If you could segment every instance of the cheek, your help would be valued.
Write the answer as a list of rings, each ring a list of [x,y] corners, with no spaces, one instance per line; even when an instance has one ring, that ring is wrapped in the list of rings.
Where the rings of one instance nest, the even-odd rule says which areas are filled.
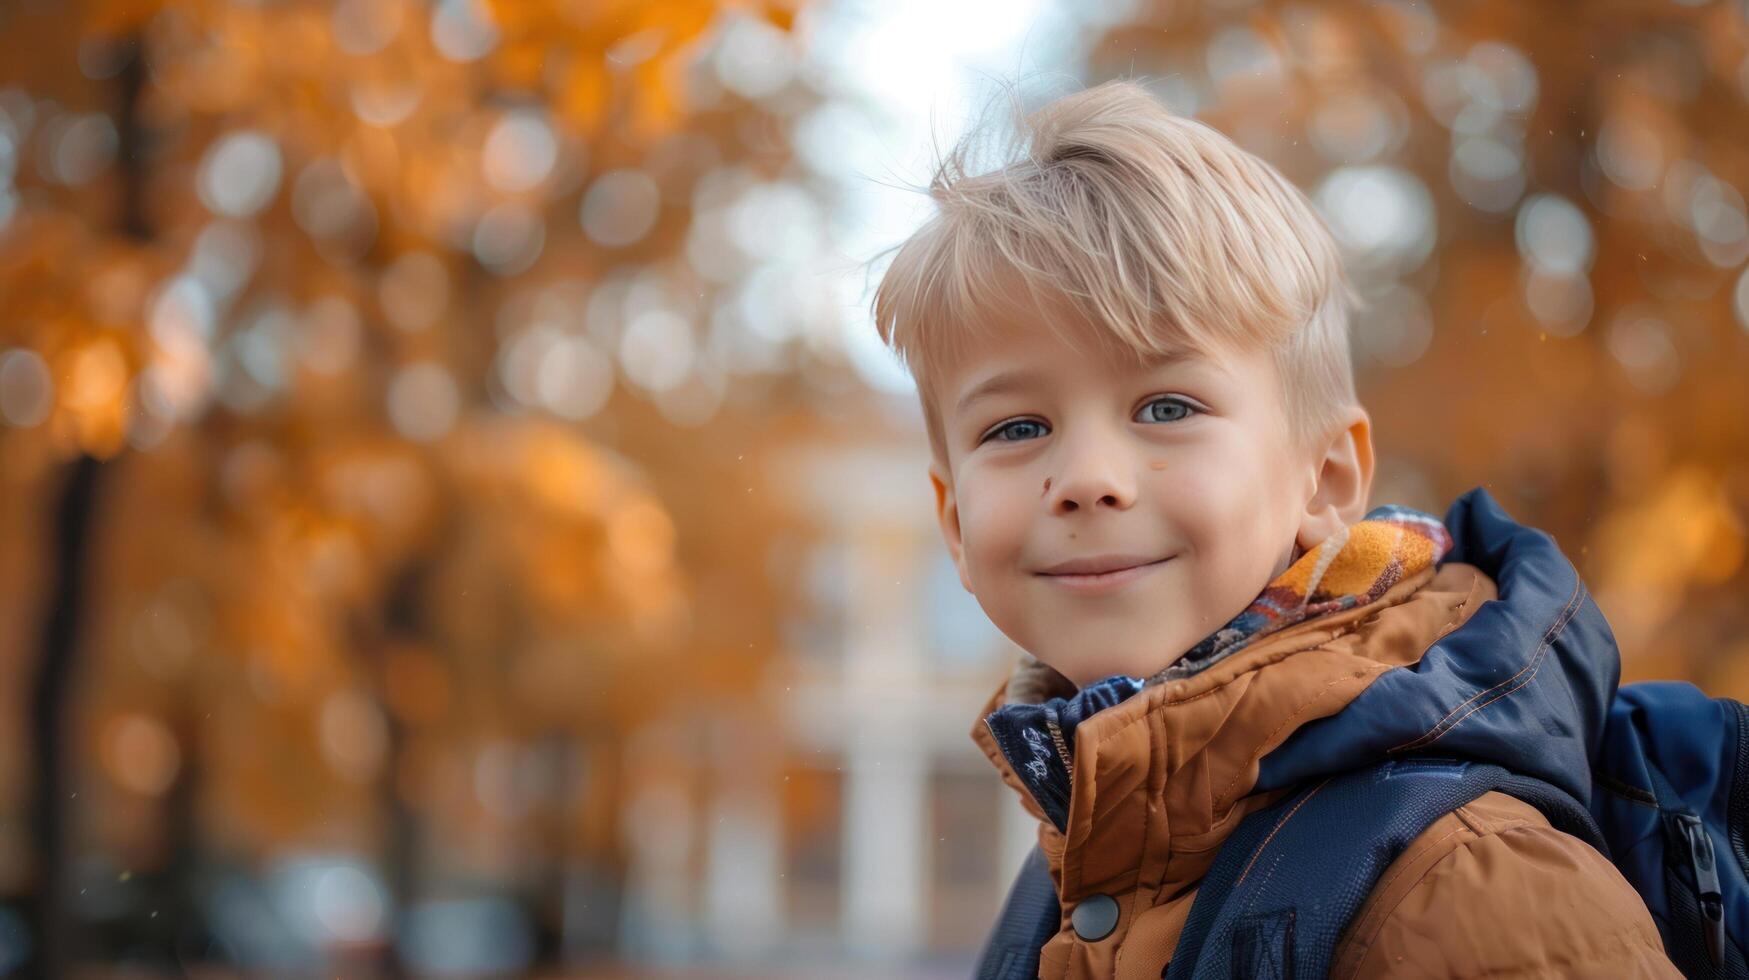
[[[1270,562],[1280,531],[1279,506],[1273,480],[1280,477],[1267,471],[1252,454],[1229,451],[1211,453],[1194,465],[1180,464],[1160,473],[1160,495],[1167,518],[1174,525],[1183,545],[1206,560],[1248,555]]]
[[[1029,515],[1025,500],[1019,498],[1007,481],[979,477],[968,478],[964,483],[960,516],[962,543],[969,561],[980,564],[1010,560],[1018,551],[1023,540]]]

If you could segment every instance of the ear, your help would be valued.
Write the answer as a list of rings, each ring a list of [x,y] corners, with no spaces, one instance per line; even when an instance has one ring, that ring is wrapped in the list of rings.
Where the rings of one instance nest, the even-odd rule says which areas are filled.
[[[1363,518],[1368,509],[1368,502],[1374,469],[1374,458],[1369,414],[1362,407],[1355,406],[1348,417],[1347,424],[1337,431],[1315,460],[1315,482],[1313,492],[1305,508],[1295,542],[1302,551],[1310,550],[1336,531]]]
[[[972,592],[963,551],[963,545],[956,497],[947,468],[938,461],[933,461],[928,468],[929,477],[935,493],[937,518],[945,542],[959,575],[962,585],[968,593]]]

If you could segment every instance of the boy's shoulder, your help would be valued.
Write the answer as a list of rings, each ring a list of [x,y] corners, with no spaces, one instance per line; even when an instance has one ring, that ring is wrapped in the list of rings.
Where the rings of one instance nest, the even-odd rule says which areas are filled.
[[[1389,865],[1349,927],[1331,965],[1331,977],[1367,978],[1421,974],[1444,976],[1677,976],[1645,903],[1608,858],[1586,842],[1556,829],[1535,806],[1500,792],[1489,792],[1437,819]]]

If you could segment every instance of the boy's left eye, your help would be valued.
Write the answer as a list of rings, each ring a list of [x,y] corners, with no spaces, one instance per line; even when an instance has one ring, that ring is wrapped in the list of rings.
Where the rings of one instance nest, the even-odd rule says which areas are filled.
[[[1140,413],[1143,417],[1142,421],[1164,422],[1177,421],[1194,414],[1196,410],[1194,406],[1180,399],[1168,397],[1163,397],[1151,401],[1144,405]],[[1173,411],[1164,415],[1150,411],[1156,406],[1166,406]]]

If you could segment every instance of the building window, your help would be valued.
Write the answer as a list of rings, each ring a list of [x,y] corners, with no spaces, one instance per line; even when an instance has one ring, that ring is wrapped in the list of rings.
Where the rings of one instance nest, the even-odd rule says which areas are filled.
[[[786,646],[805,661],[821,663],[836,663],[842,661],[848,627],[848,565],[845,547],[840,541],[823,541],[805,550],[800,578],[801,601],[795,614],[784,619],[782,628]]]
[[[785,832],[784,873],[787,918],[794,933],[802,937],[838,934],[842,886],[843,780],[841,771],[816,765],[790,767],[783,782]]]

